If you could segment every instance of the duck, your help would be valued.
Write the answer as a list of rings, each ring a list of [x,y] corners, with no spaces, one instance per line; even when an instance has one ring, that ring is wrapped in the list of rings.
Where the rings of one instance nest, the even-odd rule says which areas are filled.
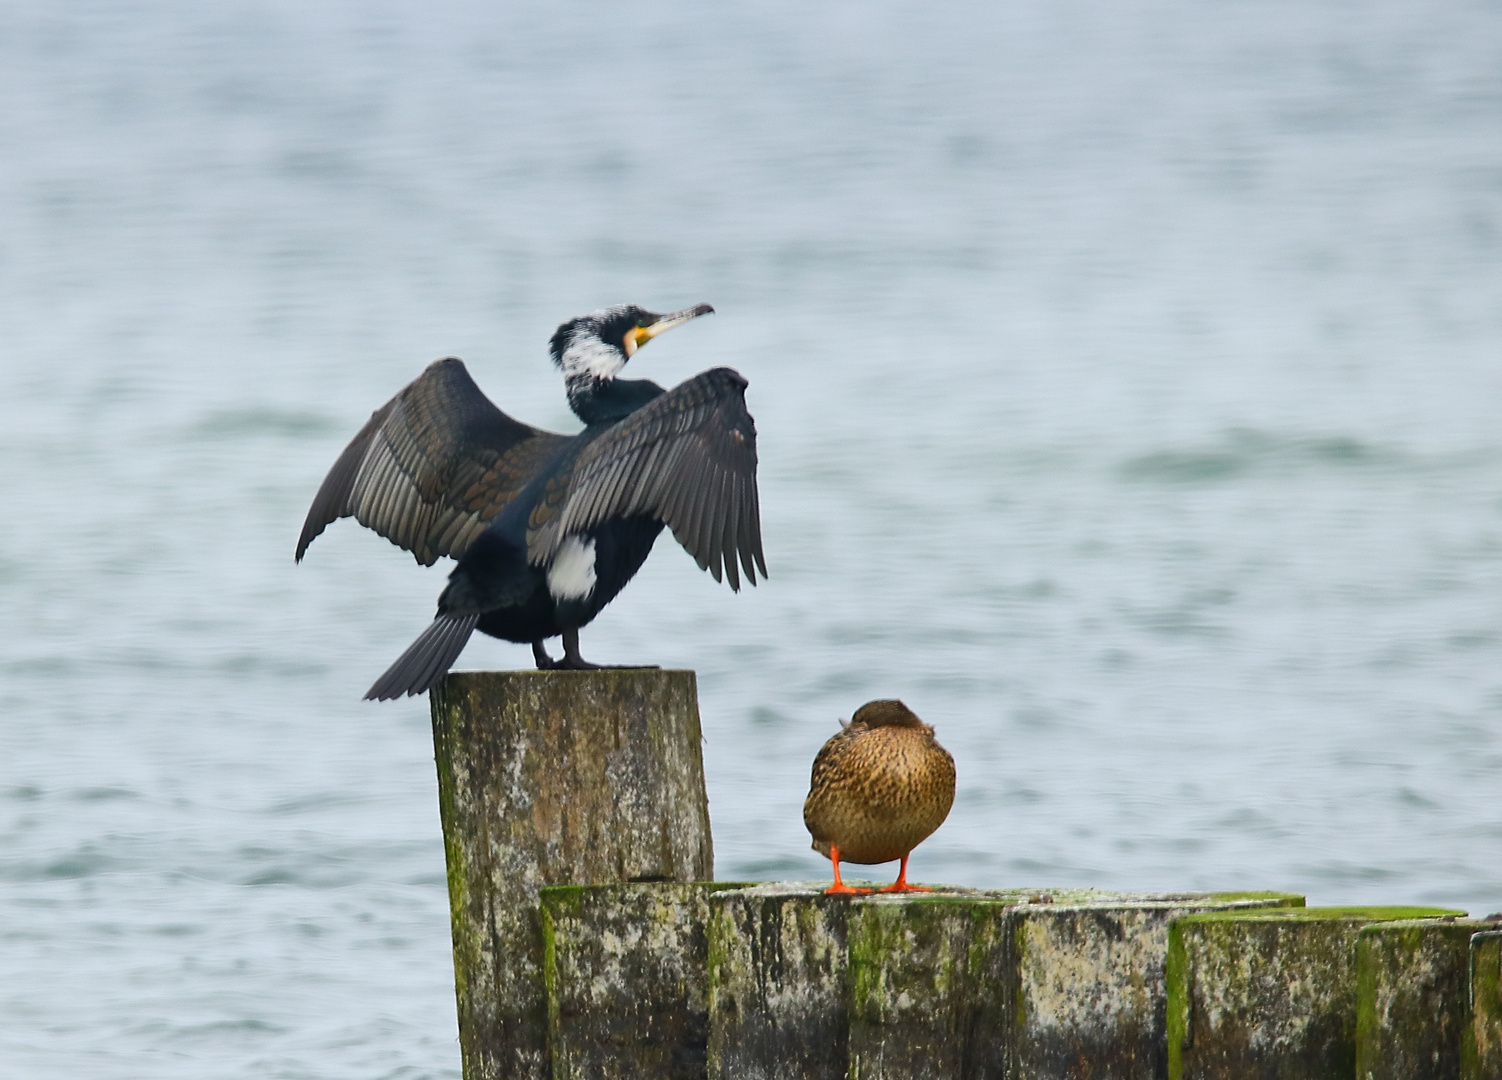
[[[898,699],[880,699],[863,704],[837,734],[824,743],[813,762],[809,792],[804,805],[804,822],[813,839],[812,848],[831,860],[834,882],[825,894],[847,894],[873,891],[845,885],[841,879],[840,860],[861,864],[879,864],[901,859],[898,878],[893,884],[874,891],[897,893],[931,890],[907,882],[908,859],[913,849],[940,827],[950,812],[955,795],[956,775],[953,757],[936,741],[934,730]]]
[[[748,381],[731,367],[710,368],[669,390],[649,380],[619,377],[638,350],[663,332],[714,312],[708,303],[664,314],[626,304],[597,310],[561,323],[548,343],[553,362],[563,374],[567,401],[584,430],[570,436],[537,429],[505,414],[485,396],[458,357],[440,358],[370,417],[332,466],[313,499],[295,549],[297,563],[329,523],[350,516],[431,567],[442,556],[456,560],[432,622],[368,690],[366,699],[385,700],[427,692],[444,678],[475,631],[530,646],[538,669],[586,670],[600,667],[581,656],[579,634],[638,572],[665,527],[705,571],[739,591],[742,571],[749,584],[768,577],[761,539],[755,424],[744,399]],[[551,657],[544,642],[561,636],[563,657]]]

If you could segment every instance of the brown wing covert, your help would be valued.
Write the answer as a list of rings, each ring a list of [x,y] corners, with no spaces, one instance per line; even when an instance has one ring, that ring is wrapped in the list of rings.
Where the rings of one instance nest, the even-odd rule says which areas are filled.
[[[507,502],[522,490],[540,465],[569,443],[568,438],[532,428],[506,415],[485,397],[458,358],[439,359],[373,415],[342,453],[316,494],[297,544],[296,558],[300,561],[313,539],[336,518],[350,516],[411,553],[420,564],[430,565],[443,555],[459,556]]]
[[[708,569],[718,582],[724,574],[733,589],[740,589],[739,563],[750,583],[767,576],[760,534],[755,426],[743,399],[747,381],[731,368],[717,368],[701,373],[651,401],[585,447],[573,463],[566,489],[558,500],[547,500],[534,512],[528,537],[529,558],[536,565],[544,564],[566,537],[612,518],[646,515],[664,522],[702,569]]]

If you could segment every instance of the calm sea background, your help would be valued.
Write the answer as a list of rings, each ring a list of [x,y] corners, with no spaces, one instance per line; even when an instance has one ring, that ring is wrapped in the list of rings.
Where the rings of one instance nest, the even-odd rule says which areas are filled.
[[[759,428],[768,584],[734,596],[665,537],[639,578],[583,635],[589,658],[697,668],[720,877],[820,876],[799,816],[813,753],[865,699],[899,695],[931,722],[960,765],[952,818],[914,857],[917,878],[986,885],[1298,889],[1315,902],[1431,903],[1502,909],[1502,7],[1481,2],[740,3],[73,2],[13,0],[0,13],[0,1075],[32,1078],[406,1078],[459,1076],[446,898],[426,702],[368,705],[359,695],[427,622],[444,578],[349,521],[331,528],[294,567],[293,542],[317,482],[364,418],[438,355],[459,354],[494,401],[526,422],[575,431],[544,342],[562,319],[617,301],[668,309],[708,300],[719,312],[638,353],[630,371],[669,385],[714,364],[740,369]],[[526,647],[473,642],[461,667],[528,666]]]

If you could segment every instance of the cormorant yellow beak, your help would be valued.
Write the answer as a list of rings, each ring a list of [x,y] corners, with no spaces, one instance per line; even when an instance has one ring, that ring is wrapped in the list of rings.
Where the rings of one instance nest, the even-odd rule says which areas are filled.
[[[625,352],[628,358],[642,345],[661,333],[705,314],[713,313],[713,307],[708,304],[699,304],[689,308],[656,317],[655,321],[648,325],[635,327],[628,331],[623,342]]]

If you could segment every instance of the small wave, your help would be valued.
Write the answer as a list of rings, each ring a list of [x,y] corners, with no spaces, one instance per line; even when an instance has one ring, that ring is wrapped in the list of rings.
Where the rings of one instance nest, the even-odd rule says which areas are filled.
[[[215,412],[203,418],[190,428],[189,435],[198,438],[225,440],[262,437],[266,436],[296,439],[314,439],[338,433],[342,427],[332,418],[316,413],[265,408],[248,408]]]
[[[69,798],[75,801],[90,802],[97,802],[140,799],[141,795],[136,791],[126,788],[114,786],[102,786],[77,789],[69,792]]]
[[[91,877],[121,868],[125,865],[123,861],[109,856],[90,846],[86,846],[52,859],[19,860],[0,863],[0,879],[15,882],[31,882],[64,879],[77,879]]]
[[[1277,435],[1249,429],[1231,429],[1212,445],[1157,450],[1130,458],[1120,466],[1119,473],[1128,481],[1185,485],[1219,483],[1259,474],[1322,469],[1353,469],[1395,471],[1410,469],[1420,464],[1411,454],[1393,447],[1374,445],[1346,435]]]

